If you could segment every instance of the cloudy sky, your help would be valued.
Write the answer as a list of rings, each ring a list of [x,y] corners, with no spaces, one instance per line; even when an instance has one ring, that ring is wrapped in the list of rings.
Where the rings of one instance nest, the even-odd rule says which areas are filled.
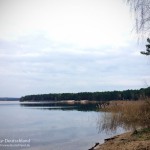
[[[150,62],[148,58],[140,54],[140,51],[145,49],[144,42],[138,44],[136,35],[133,31],[133,22],[134,18],[129,9],[129,6],[126,5],[123,0],[0,0],[0,97],[9,96],[19,97],[30,94],[52,93],[71,92],[103,91],[114,90],[136,89],[146,87],[150,82],[150,72],[149,68]]]

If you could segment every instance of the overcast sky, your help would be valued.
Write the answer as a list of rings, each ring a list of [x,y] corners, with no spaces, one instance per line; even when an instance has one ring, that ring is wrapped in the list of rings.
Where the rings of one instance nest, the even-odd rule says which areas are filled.
[[[148,57],[141,55],[140,51],[145,49],[144,42],[138,44],[136,35],[133,31],[133,20],[134,18],[128,7],[123,0],[0,0],[0,97],[8,96],[18,97],[31,94],[73,92],[86,92],[115,90],[136,89],[146,87],[150,82],[150,72],[149,68],[150,62]]]

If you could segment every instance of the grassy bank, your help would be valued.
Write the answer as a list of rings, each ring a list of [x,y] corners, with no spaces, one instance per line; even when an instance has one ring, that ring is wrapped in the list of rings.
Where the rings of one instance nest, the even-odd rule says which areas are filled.
[[[112,130],[116,130],[119,126],[124,128],[128,130],[130,130],[130,132],[120,135],[110,138],[105,140],[105,143],[101,145],[97,145],[93,150],[150,150],[150,99],[145,99],[147,100],[129,101],[110,101],[108,105],[105,108],[101,109],[105,112],[103,117],[100,121],[100,127],[99,125],[100,130],[107,130],[105,131]]]
[[[106,112],[103,119],[103,124],[102,128],[105,129],[115,130],[117,126],[120,126],[124,128],[131,129],[136,130],[134,129],[145,128],[150,128],[150,99],[146,99],[148,100],[129,101],[113,101],[109,103],[109,105],[102,109]],[[110,112],[112,113],[109,113]]]

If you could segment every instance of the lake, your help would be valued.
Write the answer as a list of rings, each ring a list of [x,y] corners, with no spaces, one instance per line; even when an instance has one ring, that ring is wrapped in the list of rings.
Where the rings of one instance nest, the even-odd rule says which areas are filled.
[[[1,100],[0,105],[0,149],[5,150],[42,150],[87,150],[93,146],[96,142],[103,143],[105,138],[106,138],[125,132],[125,130],[119,127],[117,128],[116,132],[107,132],[99,130],[99,121],[104,113],[102,112],[98,112],[95,104],[59,104],[53,103],[55,104],[49,103],[24,103],[20,104],[18,101],[14,102],[2,102]]]

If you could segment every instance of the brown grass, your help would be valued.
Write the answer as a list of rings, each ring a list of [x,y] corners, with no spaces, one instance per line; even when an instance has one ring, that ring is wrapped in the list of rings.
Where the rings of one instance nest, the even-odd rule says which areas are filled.
[[[137,101],[114,101],[110,102],[110,104],[103,109],[106,113],[105,113],[102,121],[101,122],[101,127],[100,125],[101,130],[117,130],[115,129],[119,126],[123,127],[127,129],[134,129],[134,130],[138,128],[150,128],[150,100],[141,100]]]

